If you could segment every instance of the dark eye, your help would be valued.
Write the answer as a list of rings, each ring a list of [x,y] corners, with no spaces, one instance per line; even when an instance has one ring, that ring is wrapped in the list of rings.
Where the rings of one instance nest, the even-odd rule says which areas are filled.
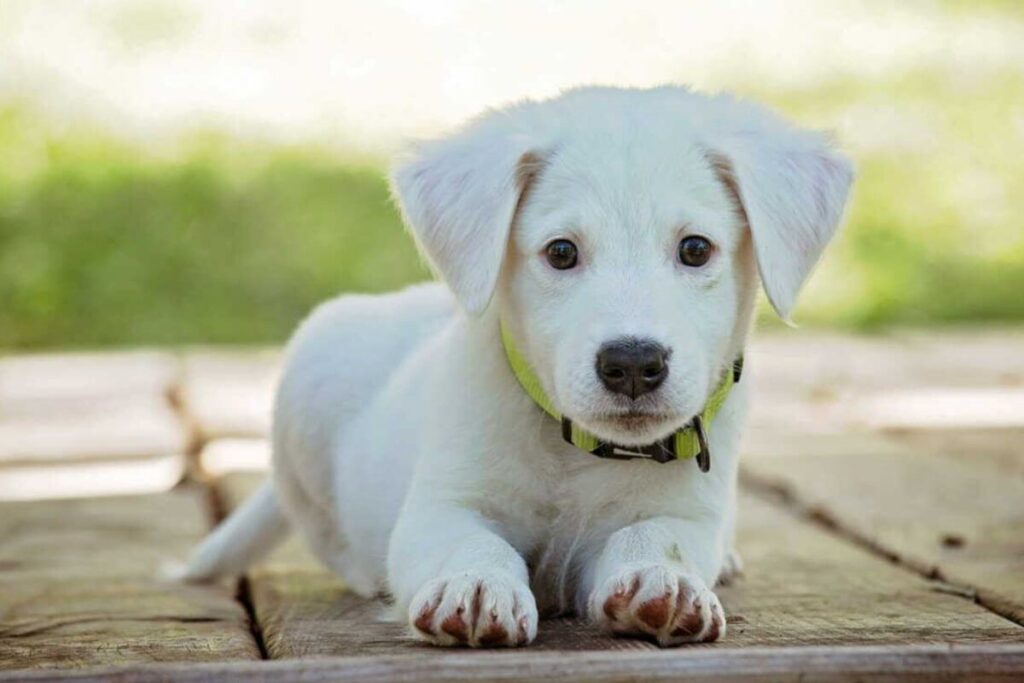
[[[705,265],[709,260],[711,256],[713,247],[709,240],[700,236],[688,236],[681,241],[679,247],[679,259],[682,264],[691,267],[699,267]]]
[[[551,266],[557,269],[562,270],[570,269],[576,266],[578,258],[578,251],[576,246],[573,242],[563,239],[557,239],[549,243],[546,249],[546,253],[547,259]]]

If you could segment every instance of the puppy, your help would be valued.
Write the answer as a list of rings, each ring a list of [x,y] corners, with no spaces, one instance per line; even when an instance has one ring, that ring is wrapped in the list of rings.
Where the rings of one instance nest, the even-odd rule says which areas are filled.
[[[851,164],[820,134],[798,130],[758,106],[725,96],[707,97],[677,86],[645,90],[585,88],[487,113],[451,136],[418,146],[391,177],[395,198],[424,256],[443,281],[383,296],[345,296],[323,304],[304,322],[290,343],[274,414],[272,483],[267,483],[197,549],[187,573],[193,581],[236,573],[273,546],[292,524],[303,533],[312,551],[361,595],[389,594],[417,637],[438,645],[521,646],[535,639],[539,615],[581,614],[611,632],[650,639],[664,646],[722,638],[727,624],[712,586],[737,566],[732,550],[736,514],[737,446],[748,389],[741,367],[759,279],[776,311],[787,319],[800,288],[838,226],[853,175]]]

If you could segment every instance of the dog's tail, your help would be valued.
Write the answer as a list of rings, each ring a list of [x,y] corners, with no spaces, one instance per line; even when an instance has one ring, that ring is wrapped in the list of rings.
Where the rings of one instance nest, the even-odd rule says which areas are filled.
[[[264,556],[287,536],[289,524],[275,492],[272,481],[268,480],[235,511],[214,530],[195,550],[180,577],[184,581],[199,583],[240,574],[252,563]]]

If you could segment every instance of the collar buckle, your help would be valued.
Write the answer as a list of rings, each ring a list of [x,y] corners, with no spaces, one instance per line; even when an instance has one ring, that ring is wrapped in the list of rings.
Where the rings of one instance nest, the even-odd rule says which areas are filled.
[[[602,458],[620,460],[633,460],[637,459],[650,460],[663,464],[679,459],[676,449],[676,434],[674,433],[664,439],[649,445],[634,447],[621,446],[610,442],[600,442],[590,453]],[[696,462],[701,472],[709,472],[711,464],[711,454],[702,418],[699,414],[693,418],[688,428],[692,430],[697,439],[699,450],[695,457]],[[568,418],[563,417],[561,423],[563,440],[575,446],[572,433],[572,421]]]
[[[596,448],[588,451],[592,454],[605,459],[626,460],[649,460],[664,464],[677,460],[675,433],[655,443],[642,446],[630,447],[607,442],[599,442]],[[561,421],[563,439],[570,444],[578,446],[573,440],[571,419],[563,417]]]
[[[711,455],[701,415],[698,415],[693,418],[691,425],[694,432],[698,440],[699,450],[695,457],[696,461],[701,472],[707,473],[710,469],[711,463]]]
[[[637,459],[650,460],[663,464],[677,460],[674,435],[663,440],[649,445],[638,447],[630,447],[622,446],[611,443],[602,443],[595,449],[591,453],[599,457],[612,459],[629,460]]]

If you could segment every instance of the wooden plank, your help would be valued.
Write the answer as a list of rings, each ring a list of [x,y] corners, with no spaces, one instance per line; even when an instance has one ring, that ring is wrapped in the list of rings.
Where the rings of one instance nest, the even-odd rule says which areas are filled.
[[[204,442],[222,437],[265,437],[269,432],[271,410],[280,362],[280,353],[275,350],[250,350],[231,351],[196,350],[186,354],[180,396],[183,409]]]
[[[996,386],[962,387],[931,386],[905,390],[892,390],[863,396],[849,407],[851,419],[870,428],[883,430],[950,431],[961,429],[1004,430],[1024,428],[1024,386]]]
[[[964,451],[952,456],[948,450],[921,453],[907,449],[880,453],[850,442],[848,454],[824,457],[811,453],[747,459],[743,467],[748,482],[774,491],[805,512],[926,575],[938,576],[975,592],[980,603],[1019,623],[1024,623],[1024,475],[1007,466],[1007,460],[1024,457],[1016,444],[1001,454]]]
[[[30,414],[0,415],[0,500],[22,500],[38,498],[74,497],[162,491],[170,489],[181,479],[190,438],[184,424],[164,396],[140,395],[123,399],[102,399],[81,404],[59,403],[49,414]]]
[[[155,351],[129,351],[125,352],[59,353],[0,357],[0,415],[8,416],[32,414],[51,415],[55,412],[87,406],[93,402],[114,399],[122,401],[139,397],[166,396],[176,384],[180,369],[179,361],[173,354]]]
[[[14,466],[0,465],[0,501],[21,501],[95,496],[126,495],[163,492],[169,490],[182,480],[185,470],[185,456],[179,452],[163,455],[157,454],[131,458],[122,457],[106,461],[96,461],[25,464]]]
[[[752,648],[688,648],[656,652],[578,652],[569,657],[557,652],[537,652],[525,657],[522,652],[448,652],[442,667],[435,660],[411,655],[312,659],[226,664],[153,665],[100,669],[56,675],[50,673],[0,674],[0,681],[73,681],[77,683],[208,683],[214,680],[223,683],[361,683],[477,681],[591,683],[635,683],[639,681],[676,681],[729,683],[881,683],[971,681],[977,683],[1018,683],[1024,666],[1024,648],[1012,645],[925,646],[899,647],[883,646]]]
[[[915,355],[929,370],[925,375],[933,379],[939,379],[946,385],[952,384],[968,386],[1024,386],[1024,354],[1020,353],[1024,345],[1024,327],[1017,326],[985,329],[974,327],[962,329],[951,328],[940,331],[908,329],[898,332],[897,336],[915,348]]]
[[[171,394],[179,372],[178,361],[173,355],[151,352],[119,353],[58,354],[43,356],[17,356],[0,359],[0,500],[137,493],[169,489],[180,480],[192,438],[171,403]]]
[[[1024,327],[1015,329],[929,332],[904,331],[888,334],[861,336],[809,329],[775,331],[759,334],[752,340],[748,356],[755,371],[752,376],[767,389],[785,388],[794,394],[841,393],[848,389],[868,392],[931,386],[964,387],[997,386],[1019,386],[1024,383]]]
[[[61,668],[167,661],[191,662],[254,659],[261,657],[243,607],[233,598],[233,590],[222,586],[198,587],[167,583],[158,577],[161,564],[182,559],[208,528],[202,490],[186,488],[154,496],[0,504],[0,669]]]
[[[1024,329],[942,333],[903,332],[884,338],[852,338],[824,333],[791,340],[784,334],[760,338],[752,351],[753,380],[756,385],[753,426],[745,441],[745,471],[750,481],[781,493],[799,507],[923,573],[939,575],[978,592],[979,600],[1020,622],[1024,615],[1024,544],[1024,448],[1020,447],[1024,424],[1024,353]]]
[[[86,404],[56,409],[46,414],[0,416],[0,464],[7,466],[49,463],[116,460],[184,452],[188,446],[188,435],[181,421],[164,396],[146,395],[113,400],[91,401]]]
[[[231,472],[247,471],[254,472],[265,472],[269,470],[271,462],[271,450],[267,439],[250,438],[220,438],[207,443],[202,449],[199,455],[199,467],[205,473],[213,477],[219,477]]]
[[[722,590],[726,609],[735,623],[729,633],[736,645],[822,645],[1014,642],[1024,644],[1024,630],[966,599],[943,591],[943,586],[921,578],[831,534],[812,527],[749,493],[741,496],[739,548],[745,563],[745,577],[736,586]]]
[[[1017,409],[1024,394],[1024,329],[934,333],[906,332],[868,337],[809,330],[775,332],[756,336],[748,352],[749,380],[755,389],[749,424],[755,428],[779,428],[811,434],[841,433],[853,429],[943,424],[967,428],[985,424],[1003,427],[1024,427],[1024,413]],[[951,412],[943,407],[953,404]]]
[[[822,645],[841,647],[869,644],[939,644],[1024,643],[1024,630],[959,595],[937,591],[934,584],[808,524],[746,493],[742,498],[740,546],[747,566],[746,579],[719,591],[729,616],[729,636],[721,643],[699,647],[737,651],[756,646],[780,647]],[[251,600],[271,658],[413,654],[419,657],[442,658],[438,666],[446,667],[451,651],[423,647],[407,636],[403,624],[379,620],[383,607],[347,593],[343,582],[318,566],[296,539],[250,573]],[[640,641],[606,637],[580,621],[565,619],[542,623],[538,640],[526,653],[549,651],[573,652],[618,649],[654,651],[655,647]],[[228,475],[218,488],[228,508],[235,507],[260,478],[250,475]]]
[[[920,452],[931,452],[965,458],[980,456],[993,466],[1002,468],[1009,475],[1024,475],[1024,428],[1010,428],[1008,429],[948,429],[934,430],[904,429],[886,431],[886,437],[890,443],[897,444],[904,451],[908,449]]]

